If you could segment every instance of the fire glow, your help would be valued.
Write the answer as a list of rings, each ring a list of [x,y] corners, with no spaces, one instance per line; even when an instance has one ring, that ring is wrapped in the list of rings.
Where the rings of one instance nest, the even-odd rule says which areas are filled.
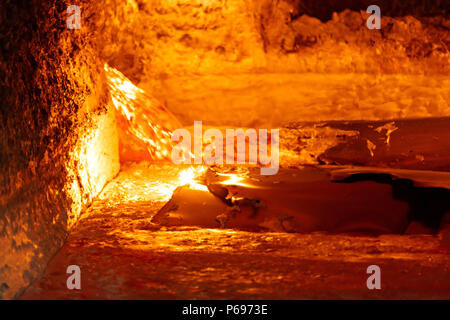
[[[191,159],[196,164],[202,164],[202,160],[206,165],[219,164],[234,164],[236,159],[236,164],[245,164],[247,159],[249,164],[261,164],[261,175],[272,175],[278,173],[279,163],[279,129],[268,130],[260,129],[258,133],[255,129],[242,130],[226,129],[225,141],[226,147],[224,160],[223,151],[224,138],[221,131],[217,129],[208,129],[203,134],[202,121],[194,121],[194,127],[193,152],[191,152],[191,133],[186,129],[182,128],[177,119],[163,106],[154,98],[136,86],[119,71],[105,64],[104,67],[112,100],[116,110],[118,128],[122,130],[127,137],[123,138],[134,140],[138,147],[145,147],[151,159],[171,159],[176,164],[191,164]],[[248,137],[248,158],[246,152],[246,141]],[[203,148],[204,142],[208,144]],[[178,143],[173,146],[174,141]]]
[[[200,137],[207,139],[214,137],[214,142],[202,152],[202,141],[194,140],[195,152],[190,153],[190,133],[185,129],[173,129],[180,125],[177,119],[155,99],[150,96],[143,90],[136,86],[119,71],[105,64],[104,66],[113,104],[117,112],[116,117],[118,123],[131,138],[137,139],[146,147],[152,159],[168,159],[171,149],[173,162],[177,163],[175,155],[181,151],[186,163],[190,163],[192,158],[197,165],[199,159],[205,158],[207,164],[212,164],[209,158],[217,159],[207,154],[216,153],[221,155],[222,147],[222,137],[220,131],[213,129],[207,130],[203,136],[200,121],[200,127],[195,123],[194,133],[200,132]],[[245,163],[245,135],[249,136],[249,163],[256,163],[258,146],[260,151],[259,158],[263,164],[271,164],[272,170],[276,164],[276,172],[278,169],[278,130],[270,133],[272,145],[270,149],[271,157],[267,157],[267,131],[260,132],[259,145],[255,144],[257,140],[256,131],[233,130],[237,138],[237,163]],[[181,170],[177,179],[164,193],[168,196],[178,186],[188,186],[192,189],[204,191],[209,191],[206,186],[198,182],[199,177],[203,175],[207,167],[200,165]],[[246,185],[241,181],[245,178],[232,173],[227,181],[231,184],[240,185]],[[234,161],[234,136],[230,138],[227,131],[227,151],[232,149],[232,161]],[[183,136],[183,141],[174,148],[172,142],[176,140]],[[229,148],[230,142],[233,144],[231,149]],[[226,163],[230,163],[229,156]],[[261,141],[266,143],[261,146]],[[273,160],[276,155],[277,159]]]
[[[151,159],[169,159],[172,145],[171,137],[174,130],[180,127],[180,123],[161,103],[141,89],[136,86],[119,71],[105,64],[104,67],[112,100],[117,112],[116,117],[119,129],[125,130],[126,139],[134,140],[135,144],[148,150],[149,155]]]
[[[200,176],[205,172],[206,168],[207,167],[201,166],[199,167],[191,167],[180,172],[178,182],[179,186],[182,186],[187,185],[192,189],[204,191],[208,191],[208,189],[205,185],[201,184],[197,181],[199,177]]]

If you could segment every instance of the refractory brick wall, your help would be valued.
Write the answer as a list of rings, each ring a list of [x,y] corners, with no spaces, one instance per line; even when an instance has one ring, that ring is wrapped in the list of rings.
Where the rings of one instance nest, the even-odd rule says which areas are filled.
[[[2,1],[0,5],[1,24],[0,29],[0,238],[0,297],[5,299],[18,297],[25,287],[42,272],[48,261],[62,244],[70,227],[76,222],[81,212],[109,179],[117,173],[119,168],[117,135],[115,122],[102,72],[103,65],[94,53],[85,32],[75,32],[66,28],[66,15],[67,1]]]
[[[449,19],[443,14],[444,8],[440,1],[411,1],[409,6],[396,1],[376,1],[382,10],[381,30],[369,30],[366,26],[368,1],[309,1],[287,0],[134,0],[125,1],[105,0],[101,10],[89,12],[89,24],[100,56],[166,105],[186,125],[192,125],[194,120],[203,120],[212,125],[255,126],[276,126],[291,121],[314,121],[338,119],[368,119],[372,120],[450,115],[449,99],[450,47]],[[342,10],[349,7],[353,10]]]

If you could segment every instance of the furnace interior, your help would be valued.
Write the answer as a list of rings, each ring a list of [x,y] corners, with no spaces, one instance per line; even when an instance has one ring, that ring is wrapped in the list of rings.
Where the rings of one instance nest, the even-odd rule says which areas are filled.
[[[183,168],[161,162],[159,154],[149,152],[149,142],[126,130],[129,123],[114,103],[104,64],[119,71],[153,102],[174,115],[176,124],[190,129],[195,120],[203,120],[205,127],[236,128],[280,128],[280,167],[295,168],[305,165],[351,165],[446,172],[450,169],[449,141],[450,93],[450,43],[448,11],[443,1],[364,1],[250,0],[132,0],[78,1],[81,11],[81,30],[67,30],[69,1],[33,1],[29,3],[3,1],[0,5],[1,22],[0,87],[2,102],[0,117],[0,298],[19,298],[33,281],[24,298],[119,298],[218,298],[383,297],[450,297],[449,262],[444,244],[449,233],[415,236],[350,237],[346,235],[259,233],[237,230],[178,226],[158,227],[150,220],[171,196]],[[351,270],[358,273],[362,266],[379,261],[390,267],[387,277],[398,284],[379,296],[358,289],[350,274],[335,282],[332,270]],[[64,276],[67,264],[80,264],[96,276],[87,281],[86,292],[66,292]],[[368,30],[366,8],[375,3],[382,9],[381,30]],[[436,186],[447,192],[445,173]],[[435,232],[446,228],[446,212]],[[149,115],[137,108],[131,118]],[[108,262],[110,273],[103,274],[99,267]],[[163,140],[146,126],[148,135],[159,141]],[[167,115],[156,114],[153,119],[169,120]],[[237,267],[252,260],[254,268]],[[308,284],[302,289],[292,284],[300,281]],[[407,281],[413,276],[420,279],[413,283]]]

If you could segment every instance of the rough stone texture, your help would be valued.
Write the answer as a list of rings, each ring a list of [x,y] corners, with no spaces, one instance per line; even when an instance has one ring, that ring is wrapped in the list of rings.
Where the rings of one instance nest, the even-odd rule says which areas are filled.
[[[259,233],[225,229],[204,229],[192,227],[159,227],[151,222],[152,217],[164,204],[178,184],[179,166],[167,165],[162,166],[143,162],[139,164],[124,165],[119,176],[110,183],[83,216],[68,238],[64,246],[51,262],[43,277],[28,288],[21,299],[434,299],[450,299],[450,260],[449,249],[442,246],[438,236],[424,235],[385,235],[378,237],[318,234]],[[66,269],[71,263],[81,267],[81,290],[68,290]],[[381,290],[367,290],[367,267],[373,264],[381,267]]]
[[[117,134],[114,119],[114,113],[110,112],[109,99],[102,73],[102,64],[94,54],[84,31],[71,31],[66,28],[66,9],[70,3],[66,1],[29,2],[3,1],[0,5],[1,24],[0,79],[0,251],[0,298],[16,298],[29,283],[41,273],[48,261],[61,246],[70,228],[95,195],[100,192],[104,184],[116,174],[119,168]]]
[[[134,81],[188,74],[212,74],[258,72],[307,72],[328,73],[332,72],[361,73],[433,73],[448,74],[449,51],[448,18],[415,18],[411,16],[393,18],[383,15],[381,30],[369,30],[366,26],[366,7],[363,3],[355,12],[347,10],[333,15],[332,20],[325,22],[313,17],[299,14],[299,1],[245,0],[212,1],[196,0],[149,0],[132,0],[119,4],[113,0],[104,1],[104,10],[96,14],[92,28],[101,43],[105,44],[101,49],[101,54],[110,64],[123,72]],[[321,6],[327,7],[327,3],[322,1]]]
[[[281,168],[296,167],[309,164],[314,165],[324,164],[335,165],[351,165],[390,168],[399,168],[415,170],[432,170],[439,174],[450,171],[450,133],[448,129],[450,125],[450,116],[440,118],[432,118],[372,121],[358,121],[338,120],[315,122],[292,122],[279,128],[279,163]],[[203,134],[212,129],[220,131],[222,137],[223,157],[226,158],[226,149],[228,145],[237,153],[238,151],[233,140],[230,144],[226,142],[227,129],[238,129],[238,127],[226,126],[209,126],[202,124]],[[194,126],[186,126],[190,133],[192,154],[195,136]],[[247,134],[251,135],[252,129],[257,134],[256,129],[241,127],[243,135]],[[213,142],[206,138],[202,140],[203,151]],[[248,161],[249,152],[247,148],[241,155]],[[258,142],[253,146],[258,148]]]
[[[222,125],[275,125],[286,120],[309,120],[407,117],[448,115],[449,21],[443,14],[440,18],[384,17],[382,31],[367,30],[365,26],[366,13],[357,11],[366,8],[366,4],[335,14],[320,11],[311,1],[233,0],[131,0],[79,1],[82,11],[81,31],[68,31],[65,26],[69,1],[5,1],[0,4],[1,25],[0,78],[0,298],[17,297],[24,287],[42,271],[48,260],[62,243],[70,227],[102,186],[118,169],[115,132],[112,114],[108,112],[108,96],[101,70],[104,62],[109,63],[163,102],[188,126],[195,119],[219,119]],[[423,7],[419,12],[442,14],[441,6],[418,1]],[[386,1],[392,15],[410,13],[402,4],[398,10]],[[257,122],[257,116],[249,116],[256,108],[262,121]],[[308,72],[320,74],[317,78],[310,76]],[[402,73],[399,77],[385,74]],[[340,76],[327,77],[330,72]]]
[[[281,126],[293,121],[354,120],[382,120],[450,116],[450,79],[448,75],[436,75],[430,76],[397,74],[393,75],[347,74],[293,73],[285,74],[262,73],[264,74],[253,74],[197,75],[168,78],[150,87],[145,83],[141,86],[154,94],[186,125],[193,125],[194,120],[203,120],[205,124],[215,126],[219,125],[270,128]]]
[[[394,121],[336,121],[313,123],[292,123],[283,131],[283,136],[280,140],[284,142],[284,148],[287,152],[284,156],[295,163],[305,163],[347,164],[382,167],[442,171],[450,171],[450,133],[448,129],[450,122],[450,118],[405,119]]]
[[[445,11],[443,5],[437,2],[426,3],[419,1],[411,6],[379,0],[382,11],[382,30],[369,30],[366,26],[366,1],[346,1],[341,3],[331,0],[318,4],[313,1],[233,0],[224,1],[184,0],[131,0],[119,3],[115,0],[107,0],[100,11],[87,5],[86,21],[101,57],[163,103],[186,125],[192,124],[193,120],[206,120],[210,125],[275,126],[290,121],[310,121],[340,119],[386,119],[450,115],[449,102],[450,43],[449,22],[445,15],[438,17],[420,17],[417,12],[427,15],[440,14]],[[343,10],[347,5],[355,11]]]
[[[436,0],[410,0],[406,1],[398,0],[327,0],[323,1],[309,0],[292,0],[291,3],[295,6],[295,10],[292,10],[291,15],[295,17],[296,15],[305,14],[316,17],[323,21],[331,20],[333,12],[339,12],[348,9],[357,11],[362,8],[366,8],[370,5],[379,5],[382,9],[382,15],[387,16],[400,16],[411,15],[420,17],[442,15],[448,14],[448,8],[442,1]]]

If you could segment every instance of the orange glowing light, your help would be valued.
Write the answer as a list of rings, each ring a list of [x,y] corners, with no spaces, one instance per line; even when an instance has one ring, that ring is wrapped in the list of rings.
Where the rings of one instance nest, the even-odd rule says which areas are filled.
[[[243,181],[247,178],[247,174],[225,173],[217,173],[217,175],[225,177],[229,178],[228,179],[220,182],[220,184],[225,185],[232,185],[246,187],[250,188],[254,187],[254,186],[248,183],[247,183]]]
[[[173,131],[181,126],[177,119],[160,103],[155,98],[136,86],[119,71],[105,64],[104,68],[113,103],[116,109],[118,126],[124,133],[121,142],[121,151],[125,150],[130,152],[130,145],[134,145],[134,150],[147,149],[151,159],[170,159],[172,149],[173,145],[171,139]],[[124,152],[120,152],[122,157]]]
[[[183,170],[179,173],[179,185],[181,186],[185,185],[189,185],[190,188],[198,190],[207,191],[208,191],[208,189],[205,185],[198,183],[197,179],[205,172],[206,168],[205,166],[200,166],[195,168],[193,167]]]

